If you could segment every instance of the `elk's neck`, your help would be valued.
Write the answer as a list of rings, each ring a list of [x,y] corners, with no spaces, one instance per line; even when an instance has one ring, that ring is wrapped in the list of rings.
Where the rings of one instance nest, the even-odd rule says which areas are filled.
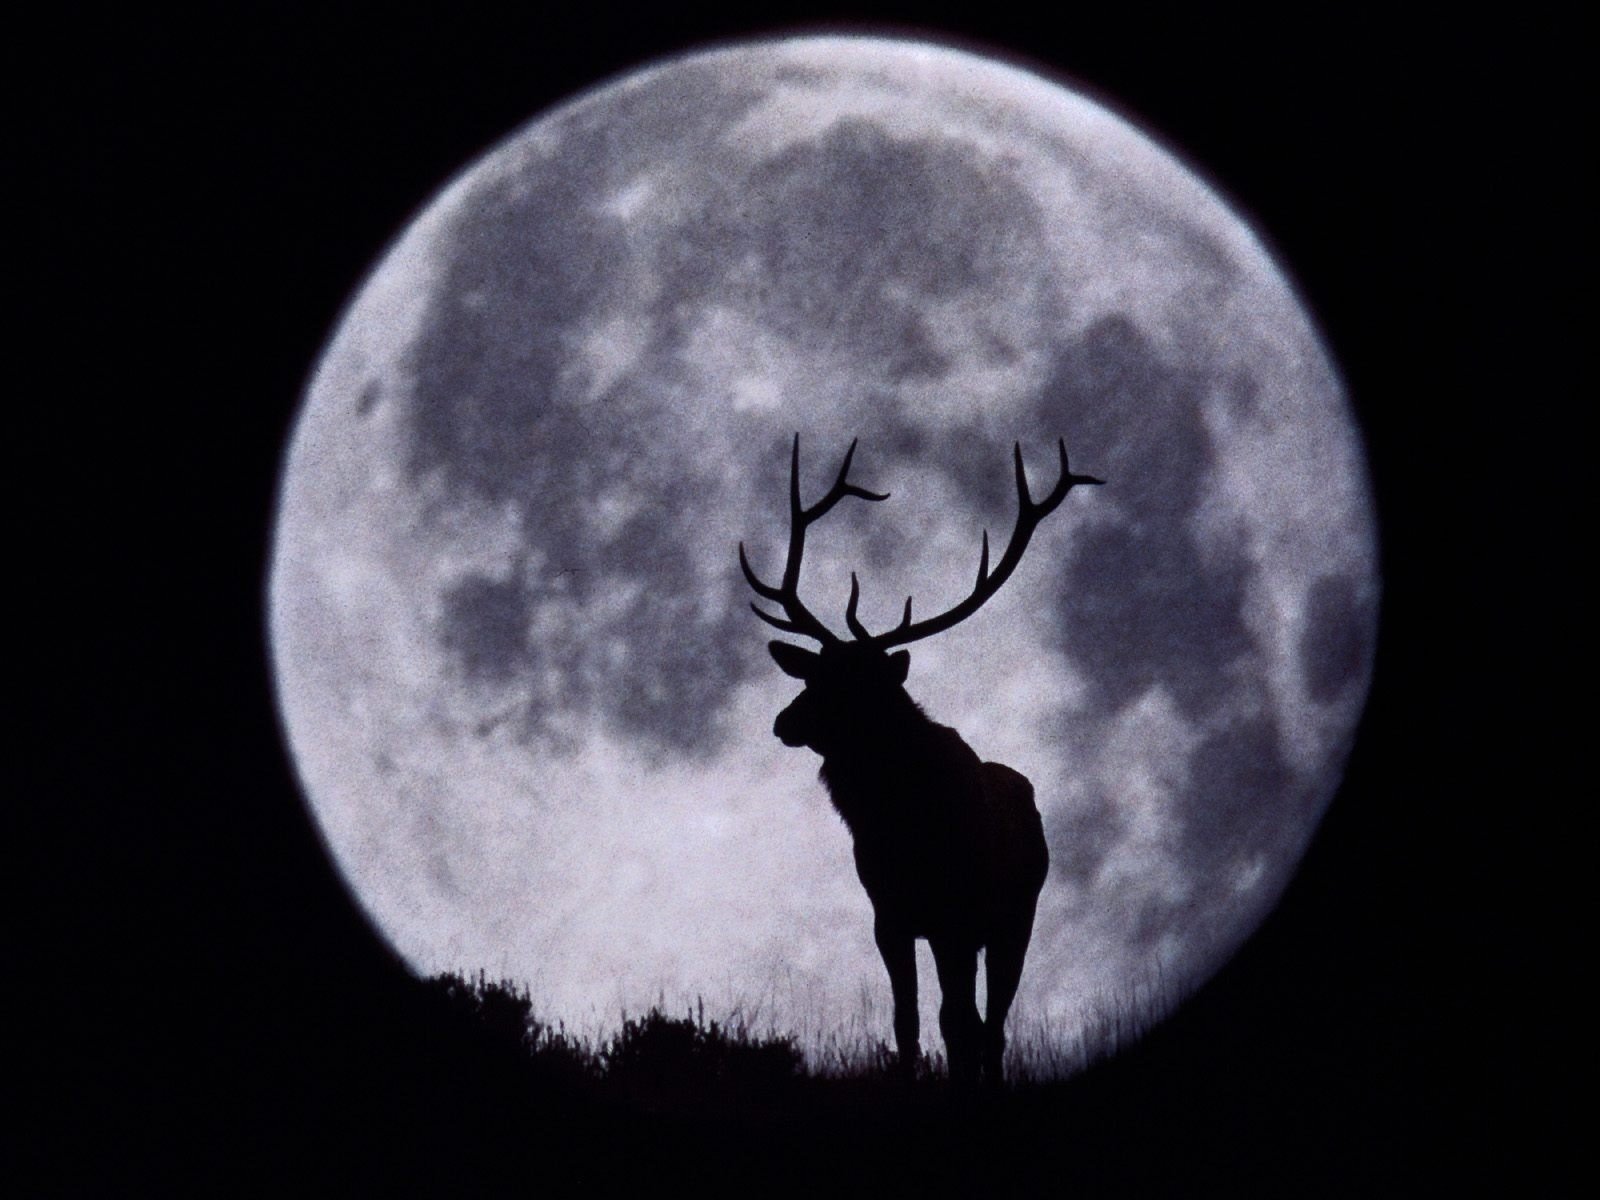
[[[975,780],[980,760],[953,729],[931,721],[908,695],[903,703],[885,712],[860,737],[826,751],[819,775],[840,815],[856,837],[927,814],[930,806],[964,791],[957,782],[970,775]]]

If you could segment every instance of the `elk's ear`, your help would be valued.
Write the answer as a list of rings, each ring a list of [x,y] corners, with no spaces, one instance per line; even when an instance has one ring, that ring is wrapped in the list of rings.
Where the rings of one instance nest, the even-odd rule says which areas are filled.
[[[813,672],[819,657],[818,653],[787,643],[773,641],[769,643],[769,651],[779,667],[786,675],[803,680],[808,680]]]
[[[892,678],[898,684],[903,684],[908,676],[910,658],[909,652],[901,650],[888,656]]]

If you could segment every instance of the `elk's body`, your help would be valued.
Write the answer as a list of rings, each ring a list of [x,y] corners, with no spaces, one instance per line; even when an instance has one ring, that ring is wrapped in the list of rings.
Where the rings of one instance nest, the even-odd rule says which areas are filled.
[[[768,647],[781,669],[808,686],[775,720],[774,732],[786,745],[810,747],[824,759],[820,776],[853,838],[856,871],[873,905],[875,938],[891,981],[897,1049],[902,1069],[909,1073],[920,1055],[914,941],[926,938],[934,955],[941,988],[940,1022],[952,1078],[958,1085],[1001,1080],[1005,1017],[1017,990],[1040,892],[1048,871],[1048,850],[1030,782],[1003,763],[983,762],[954,729],[931,721],[904,690],[910,654],[887,649],[948,628],[978,609],[1015,569],[1035,524],[1058,504],[1074,483],[1100,483],[1091,477],[1070,475],[1062,443],[1062,479],[1043,502],[1030,501],[1019,448],[1015,456],[1019,495],[1018,524],[1000,564],[990,573],[986,533],[976,589],[965,601],[938,617],[912,624],[910,599],[897,629],[872,636],[855,616],[860,587],[854,579],[845,618],[856,640],[838,639],[800,603],[797,592],[805,529],[847,494],[873,501],[887,498],[847,483],[854,442],[829,495],[807,510],[798,499],[798,436],[792,461],[790,550],[782,584],[774,588],[757,579],[740,545],[741,566],[756,593],[783,606],[785,619],[755,608],[760,617],[782,630],[818,640],[818,652],[777,641]],[[985,951],[987,1014],[980,1019],[974,1000],[978,951]]]

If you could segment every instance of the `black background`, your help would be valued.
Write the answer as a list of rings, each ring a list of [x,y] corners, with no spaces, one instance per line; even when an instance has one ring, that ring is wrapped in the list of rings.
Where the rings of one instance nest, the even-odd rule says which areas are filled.
[[[1561,453],[1580,394],[1560,371],[1580,311],[1555,288],[1588,251],[1576,201],[1574,33],[1531,14],[1499,29],[1314,13],[1280,25],[1229,15],[961,12],[763,7],[764,18],[638,16],[598,4],[558,21],[452,3],[421,16],[390,9],[140,16],[90,10],[17,42],[44,69],[23,122],[23,298],[16,349],[54,383],[20,408],[14,477],[22,480],[20,653],[39,680],[18,719],[26,812],[46,815],[41,892],[23,928],[25,1158],[65,1192],[127,1181],[200,1179],[240,1188],[382,1179],[430,1190],[581,1174],[587,1124],[485,1129],[493,1071],[452,1042],[344,891],[299,800],[274,715],[261,608],[276,472],[303,384],[341,309],[388,241],[449,176],[545,106],[649,58],[727,36],[789,30],[920,31],[1054,73],[1110,103],[1197,167],[1246,214],[1287,265],[1341,366],[1367,442],[1381,521],[1385,596],[1376,682],[1346,782],[1279,911],[1156,1046],[1148,1103],[1088,1132],[1066,1125],[1039,1141],[1069,1184],[1111,1192],[1351,1193],[1525,1171],[1549,1158],[1566,1126],[1542,1107],[1566,994],[1542,969],[1579,958],[1559,937],[1540,846],[1565,839],[1574,797],[1548,763],[1577,732],[1566,701],[1545,689],[1547,653],[1576,602],[1567,574],[1577,484]]]

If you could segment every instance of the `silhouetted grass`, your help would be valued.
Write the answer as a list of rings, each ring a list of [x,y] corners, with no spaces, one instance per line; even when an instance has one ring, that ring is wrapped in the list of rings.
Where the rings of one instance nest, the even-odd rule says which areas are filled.
[[[707,1020],[702,1006],[680,1017],[667,1014],[658,1004],[639,1017],[624,1014],[620,1029],[607,1039],[570,1033],[562,1023],[548,1024],[534,1014],[528,990],[509,980],[494,981],[481,971],[475,979],[447,972],[426,982],[427,989],[453,1012],[472,1021],[488,1039],[522,1062],[541,1084],[556,1083],[593,1098],[624,1101],[647,1110],[722,1109],[744,1103],[779,1099],[805,1076],[805,1060],[793,1037],[754,1033],[742,1020]]]
[[[1377,1195],[1426,1193],[1415,1177],[1396,1172],[1381,1137],[1417,1129],[1434,1100],[1422,1077],[1387,1068],[1403,1043],[1396,1038],[1365,1072],[1333,1013],[1275,1002],[1244,1007],[1255,993],[1214,986],[1145,1032],[1160,1012],[1160,989],[1094,1006],[1084,1033],[1018,1012],[1013,1023],[1006,1089],[972,1098],[950,1088],[939,1053],[927,1055],[907,1082],[865,1008],[819,1061],[813,1044],[758,1023],[754,1007],[712,1020],[701,1007],[656,1005],[603,1033],[578,1033],[540,1018],[524,986],[478,974],[413,981],[369,1007],[345,1006],[300,1040],[254,1041],[260,1022],[240,1023],[239,1044],[256,1050],[224,1060],[186,1096],[181,1144],[129,1113],[116,1152],[130,1162],[147,1140],[170,1174],[203,1179],[205,1194],[620,1194],[682,1178],[701,1192],[863,1194],[961,1190],[980,1195]],[[238,996],[206,996],[220,1015],[241,1013]],[[81,1194],[117,1194],[113,1185]],[[320,996],[303,1010],[320,1015]]]
[[[725,1115],[782,1109],[851,1107],[893,1097],[899,1103],[943,1095],[949,1090],[943,1053],[923,1051],[909,1085],[898,1070],[898,1054],[882,1039],[868,1035],[866,1019],[843,1032],[816,1039],[807,1054],[798,1035],[757,1029],[738,1011],[723,1019],[707,1019],[703,1001],[678,1017],[657,1003],[641,1016],[622,1015],[622,1026],[612,1035],[581,1036],[537,1017],[528,990],[509,980],[493,981],[482,971],[474,978],[447,972],[424,985],[451,1010],[478,1025],[483,1036],[523,1063],[536,1079],[597,1100],[618,1102],[647,1111]],[[1170,998],[1158,983],[1126,997],[1093,1004],[1087,1024],[1074,1031],[1059,1030],[1047,1019],[1013,1021],[1007,1055],[1007,1093],[1037,1094],[1079,1074],[1132,1042],[1170,1011]]]
[[[1083,1032],[1059,1029],[1021,1013],[1013,1025],[1005,1088],[971,1097],[952,1089],[941,1052],[924,1053],[909,1081],[899,1071],[895,1051],[871,1033],[870,1011],[832,1039],[816,1039],[803,1050],[799,1036],[758,1028],[742,1013],[710,1020],[699,1002],[679,1016],[658,1003],[641,1015],[625,1014],[616,1032],[581,1037],[537,1017],[526,988],[479,973],[475,978],[444,974],[426,982],[425,989],[523,1073],[523,1085],[490,1093],[508,1123],[583,1144],[585,1171],[638,1184],[659,1170],[694,1172],[715,1161],[722,1178],[769,1182],[775,1171],[818,1187],[880,1188],[958,1184],[990,1193],[997,1178],[1025,1191],[1052,1181],[1057,1168],[1035,1148],[1052,1144],[1066,1129],[1096,1145],[1109,1145],[1129,1128],[1120,1116],[1152,1094],[1140,1063],[1146,1048],[1128,1049],[1167,1009],[1165,994],[1154,986],[1123,1000],[1095,1004]],[[1076,1174],[1093,1178],[1103,1169],[1097,1162],[1075,1165]],[[919,1147],[909,1161],[895,1147]]]
[[[1059,1029],[1049,1017],[1013,1019],[1008,1030],[1006,1075],[1009,1086],[1030,1088],[1057,1084],[1081,1074],[1124,1051],[1173,1013],[1181,998],[1158,976],[1128,992],[1098,997],[1086,1006],[1081,1023],[1072,1030]]]
[[[568,1033],[563,1024],[549,1025],[533,1015],[531,998],[527,990],[508,980],[490,981],[482,970],[475,979],[448,972],[427,981],[426,987],[435,997],[461,1017],[472,1020],[485,1036],[510,1054],[526,1061],[532,1071],[543,1081],[587,1088],[603,1077],[605,1061],[589,1040]]]

